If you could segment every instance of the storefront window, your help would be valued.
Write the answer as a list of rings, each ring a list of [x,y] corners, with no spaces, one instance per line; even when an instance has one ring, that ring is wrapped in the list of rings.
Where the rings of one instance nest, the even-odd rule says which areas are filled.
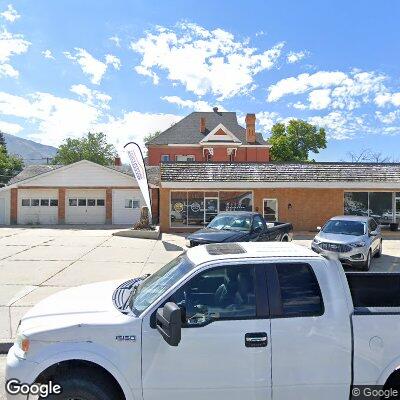
[[[351,215],[368,216],[368,192],[345,192],[344,199],[344,211],[345,215]]]
[[[393,221],[393,196],[392,192],[369,192],[369,202],[370,216],[374,218],[378,223],[383,224],[388,224]]]
[[[170,216],[171,227],[187,227],[187,198],[188,192],[171,192]]]
[[[234,191],[220,191],[219,194],[219,203],[220,211],[252,211],[253,198],[252,192]]]
[[[204,192],[188,192],[188,208],[187,206],[188,214],[187,220],[189,226],[192,227],[198,226],[201,227],[204,225]]]

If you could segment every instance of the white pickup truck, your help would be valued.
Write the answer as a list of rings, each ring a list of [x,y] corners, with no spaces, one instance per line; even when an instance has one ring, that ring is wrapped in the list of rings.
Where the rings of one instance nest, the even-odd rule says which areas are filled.
[[[353,273],[346,275],[338,261],[328,260],[306,248],[288,242],[212,244],[191,249],[150,276],[124,282],[107,282],[72,288],[56,294],[41,302],[22,318],[16,342],[7,355],[6,380],[30,385],[34,382],[59,384],[63,390],[61,395],[48,399],[113,400],[130,399],[159,400],[216,399],[221,400],[266,399],[327,400],[349,399],[353,385],[396,385],[400,378],[400,326],[399,275]]]

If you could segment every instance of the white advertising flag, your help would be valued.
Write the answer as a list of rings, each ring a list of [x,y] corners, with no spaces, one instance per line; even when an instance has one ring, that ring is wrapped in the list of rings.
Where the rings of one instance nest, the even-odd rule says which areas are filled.
[[[150,224],[152,220],[151,215],[151,204],[147,176],[143,157],[142,152],[138,144],[134,142],[130,142],[124,146],[124,147],[128,155],[133,172],[143,196],[144,199],[149,211],[149,218]]]

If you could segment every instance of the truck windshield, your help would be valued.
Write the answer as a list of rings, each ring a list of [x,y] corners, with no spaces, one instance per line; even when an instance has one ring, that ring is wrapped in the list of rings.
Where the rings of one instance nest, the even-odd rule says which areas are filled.
[[[329,220],[322,230],[325,233],[342,234],[347,235],[360,236],[365,234],[365,223],[359,221],[333,220]]]
[[[170,262],[153,274],[151,275],[139,285],[131,298],[130,307],[132,311],[135,315],[139,315],[146,309],[164,293],[189,272],[195,266],[185,255],[181,255]]]
[[[230,230],[245,231],[249,231],[251,226],[251,219],[249,216],[231,215],[221,215],[216,217],[209,223],[207,227],[209,228],[221,230]]]

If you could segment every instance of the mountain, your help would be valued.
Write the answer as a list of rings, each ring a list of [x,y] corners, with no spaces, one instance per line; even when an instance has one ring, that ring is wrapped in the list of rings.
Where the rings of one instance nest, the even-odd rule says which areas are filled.
[[[23,158],[25,165],[34,164],[46,164],[48,158],[53,158],[57,152],[57,148],[51,146],[45,145],[35,142],[31,140],[25,139],[12,135],[4,133],[6,143],[8,152],[11,154],[19,155]]]

